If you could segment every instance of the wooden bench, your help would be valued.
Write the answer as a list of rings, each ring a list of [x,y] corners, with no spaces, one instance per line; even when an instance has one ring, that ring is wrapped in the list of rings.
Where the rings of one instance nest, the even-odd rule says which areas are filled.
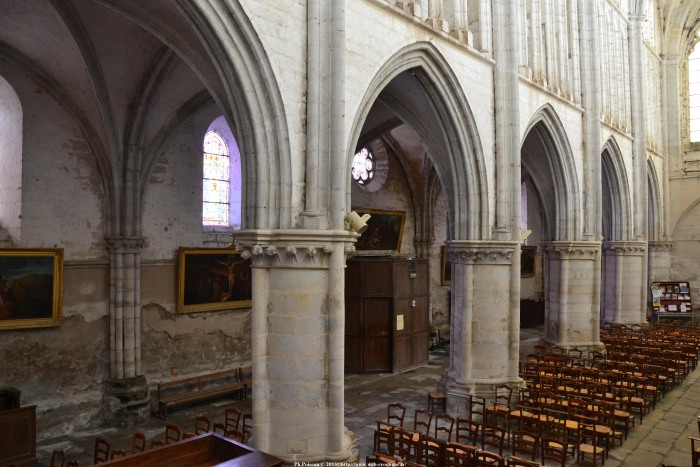
[[[231,369],[222,371],[164,382],[157,384],[158,416],[163,419],[167,418],[168,407],[238,392],[241,399],[245,400],[247,392],[247,383],[242,381],[240,377],[240,369]]]

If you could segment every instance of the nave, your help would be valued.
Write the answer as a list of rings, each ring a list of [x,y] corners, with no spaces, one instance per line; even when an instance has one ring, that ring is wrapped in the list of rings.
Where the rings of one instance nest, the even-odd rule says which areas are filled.
[[[605,466],[645,467],[665,465],[684,466],[691,464],[689,436],[699,436],[697,420],[700,411],[700,384],[696,384],[700,373],[696,368],[685,379],[670,390],[644,418],[641,425],[638,419],[622,446],[616,445],[610,452]],[[448,360],[446,352],[438,350],[431,353],[428,365],[397,374],[345,374],[345,425],[355,436],[356,445],[354,449],[361,461],[373,451],[373,434],[377,420],[385,419],[388,403],[399,401],[406,407],[406,426],[412,426],[415,410],[427,408],[429,392],[434,391]],[[115,427],[98,431],[85,431],[58,438],[42,440],[36,448],[40,466],[50,465],[51,452],[55,449],[64,449],[68,460],[78,460],[81,466],[93,465],[93,453],[96,436],[109,440],[112,449],[130,451],[133,432],[144,432],[148,443],[164,437],[166,424],[174,424],[184,432],[195,430],[195,417],[204,415],[214,423],[224,422],[226,408],[235,407],[242,413],[250,413],[253,396],[244,401],[231,398],[218,399],[206,404],[185,407],[172,411],[166,422],[152,415],[147,423],[136,427]],[[524,356],[532,353],[542,334],[542,328],[521,329],[521,350]],[[580,465],[569,455],[567,465]],[[591,465],[590,459],[581,465]]]

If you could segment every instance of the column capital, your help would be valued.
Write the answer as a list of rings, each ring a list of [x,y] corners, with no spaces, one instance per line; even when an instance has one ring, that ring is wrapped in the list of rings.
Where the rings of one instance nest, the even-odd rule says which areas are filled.
[[[547,256],[548,254],[550,258],[569,259],[595,260],[597,255],[601,247],[601,242],[580,242],[558,241],[553,241],[551,242],[546,242],[542,245],[542,249]]]
[[[328,267],[328,257],[339,248],[347,255],[352,254],[355,250],[354,244],[360,235],[342,230],[305,230],[283,229],[281,230],[247,230],[237,231],[234,235],[233,242],[243,258],[250,258],[252,262],[252,267],[279,267],[308,268],[315,269]]]
[[[145,243],[145,238],[138,236],[109,236],[105,237],[111,253],[138,253],[142,250]]]
[[[648,242],[649,252],[670,252],[673,248],[675,242],[657,241],[652,241]]]
[[[451,262],[465,264],[512,264],[512,259],[519,242],[496,241],[456,240],[446,242],[448,249],[448,255]]]
[[[605,254],[608,254],[622,256],[622,255],[629,256],[643,256],[647,249],[647,242],[631,241],[603,241],[602,247]]]

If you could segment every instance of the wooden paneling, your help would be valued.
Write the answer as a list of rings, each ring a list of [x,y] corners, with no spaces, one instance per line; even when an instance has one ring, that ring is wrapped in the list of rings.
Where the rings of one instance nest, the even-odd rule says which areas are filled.
[[[362,277],[360,282],[362,286],[360,293],[361,296],[393,296],[393,282],[392,273],[393,269],[391,263],[379,262],[368,262],[361,264],[362,272]]]
[[[376,372],[399,371],[427,363],[428,341],[428,260],[386,259],[349,259],[346,271],[346,310],[345,370],[355,372]]]

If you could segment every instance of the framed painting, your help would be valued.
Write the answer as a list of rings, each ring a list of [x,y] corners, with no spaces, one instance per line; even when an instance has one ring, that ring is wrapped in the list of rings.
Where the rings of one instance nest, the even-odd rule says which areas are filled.
[[[441,248],[441,285],[447,286],[451,285],[451,263],[447,255],[447,246],[443,245]]]
[[[521,246],[521,277],[531,277],[535,276],[536,262],[536,256],[537,246]]]
[[[213,311],[250,307],[252,303],[252,274],[250,260],[244,259],[236,250],[227,249],[188,248],[180,247],[178,258],[178,279],[177,312],[182,313]]]
[[[359,208],[354,210],[361,216],[365,214],[370,214],[370,218],[367,222],[367,229],[357,241],[355,247],[357,251],[361,251],[370,252],[374,254],[379,253],[398,253],[400,250],[405,222],[405,212],[401,211],[391,211],[364,209]]]
[[[62,286],[63,264],[63,249],[46,249],[0,248],[0,330],[48,327],[60,326],[62,319]]]

